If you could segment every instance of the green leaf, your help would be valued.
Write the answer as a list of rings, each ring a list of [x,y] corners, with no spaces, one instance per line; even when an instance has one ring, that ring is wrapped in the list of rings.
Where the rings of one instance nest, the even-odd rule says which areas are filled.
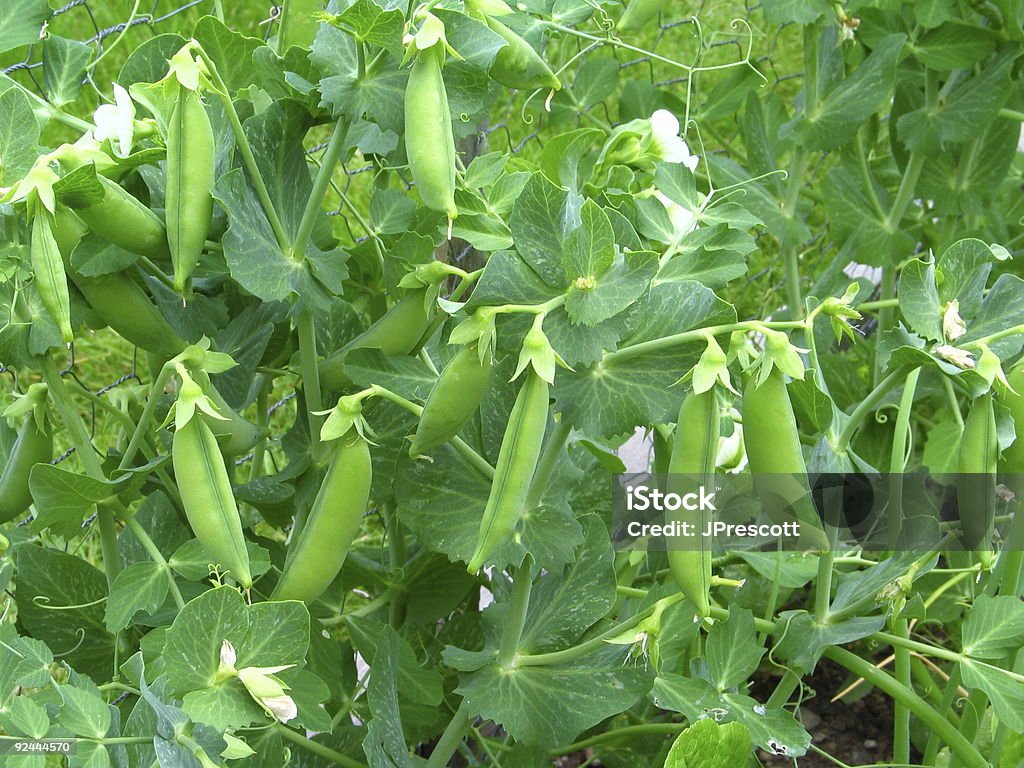
[[[810,554],[790,552],[753,552],[741,551],[735,553],[765,579],[776,582],[782,587],[788,589],[796,589],[802,587],[815,577],[817,570],[817,557]]]
[[[906,38],[902,35],[891,35],[880,41],[864,62],[826,96],[820,104],[813,106],[806,117],[795,127],[798,140],[814,149],[825,150],[834,149],[852,140],[859,125],[890,100],[896,69],[896,64]]]
[[[52,15],[47,0],[0,0],[0,53],[4,53],[23,46],[38,42],[42,25]]]
[[[43,739],[50,729],[50,720],[46,710],[43,706],[31,698],[23,695],[14,697],[10,704],[9,711],[3,718],[5,729],[12,729],[16,733],[21,734],[33,739]]]
[[[832,12],[828,0],[764,0],[763,6],[766,20],[772,24],[783,24],[793,22],[805,25],[812,23],[824,14]]]
[[[904,266],[900,273],[898,289],[898,298],[900,311],[909,324],[910,328],[928,340],[939,340],[943,338],[942,325],[943,311],[936,283],[935,267],[933,263],[914,258]]]
[[[1009,651],[1017,649],[1024,645],[1024,603],[1010,595],[994,596],[982,595],[977,598],[965,617],[962,630],[963,654],[976,659],[1000,659]]]
[[[967,332],[957,343],[962,344],[1024,324],[1024,280],[1012,274],[1001,274],[987,293],[979,311],[968,327]],[[996,355],[1005,360],[1018,353],[1024,345],[1024,340],[1018,335],[1014,335],[991,342],[989,346]]]
[[[592,283],[585,278],[579,278],[571,286],[564,306],[571,323],[592,327],[621,313],[634,303],[647,288],[658,267],[657,257],[651,253],[641,252],[614,256],[610,268]]]
[[[596,515],[586,515],[581,519],[585,540],[576,553],[575,564],[556,571],[547,571],[539,578],[533,587],[520,647],[524,652],[535,653],[563,648],[577,640],[581,634],[606,614],[615,602],[615,578],[612,549],[608,531]]]
[[[750,731],[743,724],[736,721],[722,725],[712,718],[705,718],[694,723],[680,734],[673,744],[666,759],[664,768],[684,768],[700,766],[702,768],[729,768],[745,764],[748,760],[752,748]]]
[[[79,274],[86,277],[94,277],[119,272],[129,268],[138,261],[139,256],[123,249],[96,236],[88,235],[77,244],[71,256],[71,261],[75,271]]]
[[[562,264],[562,256],[565,240],[575,224],[575,216],[571,209],[567,193],[555,185],[542,174],[538,172],[533,174],[524,187],[513,208],[510,220],[510,227],[517,250],[522,257],[548,285],[560,289],[566,285],[566,279]]]
[[[925,66],[940,71],[947,71],[970,67],[988,56],[995,48],[994,36],[990,31],[976,25],[959,22],[947,22],[927,32],[912,46],[915,56]]]
[[[744,230],[731,227],[725,223],[717,223],[710,226],[697,228],[681,240],[677,253],[658,271],[657,282],[694,280],[712,288],[724,287],[730,281],[747,273],[746,257],[756,249],[754,238]]]
[[[57,716],[57,722],[76,735],[91,738],[102,738],[106,736],[111,724],[110,710],[105,702],[97,695],[91,692],[68,685],[58,687],[63,701]]]
[[[0,93],[0,186],[12,186],[29,172],[36,156],[40,130],[29,99],[20,89],[12,87]]]
[[[980,309],[985,289],[995,258],[991,248],[983,241],[973,238],[965,238],[950,245],[938,260],[935,266],[942,279],[937,279],[942,306],[955,299],[959,302],[960,314],[967,319],[973,318]]]
[[[755,745],[773,755],[798,758],[807,752],[811,737],[787,710],[780,708],[768,708],[751,697],[738,693],[720,693],[706,680],[699,677],[685,677],[675,674],[663,674],[654,682],[653,695],[655,706],[680,712],[692,723],[711,716],[720,724],[739,722],[747,728]]]
[[[912,151],[925,154],[940,153],[948,143],[965,141],[975,136],[995,118],[1010,93],[1009,77],[1013,62],[1013,56],[1003,56],[976,76],[962,82],[953,89],[938,107],[931,109],[925,106],[903,115],[897,120],[897,132],[900,140]]]
[[[404,14],[397,9],[385,10],[369,0],[355,0],[357,1],[340,13],[337,20],[350,30],[356,40],[383,48],[397,58],[401,58],[403,52],[402,37],[404,22]]]
[[[724,691],[738,686],[745,682],[757,668],[765,650],[757,640],[752,611],[733,605],[729,609],[729,618],[724,622],[716,623],[709,633],[705,651],[708,666],[719,690]]]
[[[256,37],[250,37],[229,28],[214,15],[205,15],[196,23],[192,35],[202,45],[204,50],[216,64],[218,72],[228,87],[231,94],[256,83],[257,71],[251,64],[258,49],[266,47],[266,43]]]
[[[375,190],[370,202],[369,217],[375,232],[379,235],[386,235],[399,234],[409,230],[413,224],[416,208],[416,203],[406,195],[396,190],[382,188]]]
[[[168,575],[161,566],[154,562],[138,562],[130,565],[119,573],[111,586],[110,595],[106,605],[105,625],[111,633],[116,633],[128,626],[137,612],[142,611],[151,614],[158,610],[166,598],[169,590]]]
[[[90,46],[76,40],[71,40],[54,35],[48,35],[43,44],[43,66],[44,80],[49,101],[57,107],[61,107],[76,100],[80,92],[87,66],[93,54],[93,50]]]
[[[864,638],[882,629],[886,620],[885,614],[855,617],[836,623],[819,624],[812,615],[802,611],[786,611],[781,614],[785,627],[783,639],[775,646],[774,653],[778,658],[786,660],[790,665],[806,674],[813,672],[818,660],[828,647],[847,643]]]
[[[644,661],[624,659],[627,647],[607,645],[569,664],[544,666],[519,666],[508,670],[493,662],[476,672],[461,675],[457,692],[463,696],[471,710],[501,725],[516,741],[549,746],[566,746],[582,731],[628,708],[650,689],[651,673]],[[571,690],[573,703],[568,709],[565,705],[566,695]]]
[[[98,679],[108,679],[114,651],[114,638],[105,628],[103,603],[107,596],[106,579],[100,571],[79,557],[33,545],[19,547],[17,558],[17,598],[19,622],[32,637],[51,648],[78,671]]]
[[[371,714],[363,747],[370,768],[410,768],[415,764],[410,756],[403,734],[402,722],[398,702],[398,672],[399,638],[393,627],[385,626],[380,636],[380,641],[370,663],[370,679],[367,691],[367,697]]]
[[[614,258],[615,248],[614,234],[609,219],[602,209],[592,199],[587,199],[581,208],[579,227],[573,230],[563,244],[562,266],[569,281],[584,280],[595,280],[605,273],[611,265]]]
[[[964,684],[971,688],[978,688],[988,696],[997,717],[1008,726],[1011,731],[1024,732],[1024,687],[1021,682],[1010,677],[1003,669],[972,659],[964,659],[960,664]]]
[[[433,669],[424,668],[407,640],[396,636],[393,648],[386,644],[391,641],[385,640],[385,655],[390,654],[389,661],[393,665],[402,698],[412,702],[434,706],[439,705],[443,697],[441,676]],[[375,659],[380,651],[383,634],[390,627],[371,619],[351,616],[346,619],[346,625],[351,635],[353,644],[365,659]]]

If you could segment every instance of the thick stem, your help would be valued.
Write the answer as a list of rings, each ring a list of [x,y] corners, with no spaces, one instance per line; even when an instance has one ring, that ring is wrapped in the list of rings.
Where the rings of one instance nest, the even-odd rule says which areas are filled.
[[[467,704],[464,699],[459,708],[454,715],[432,751],[425,768],[445,768],[461,744],[472,718]]]
[[[506,618],[497,659],[498,664],[505,668],[513,668],[516,664],[516,657],[524,626],[529,605],[533,579],[532,568],[532,558],[528,553],[521,566],[517,568],[513,577],[513,583],[509,614]]]
[[[284,739],[292,742],[310,752],[345,768],[369,768],[366,765],[324,745],[311,740],[298,732],[281,724],[276,724],[275,729]]]
[[[167,386],[174,373],[174,367],[170,364],[165,364],[151,387],[143,413],[137,425],[117,469],[121,471],[130,468],[135,456],[143,444],[154,420],[156,409],[160,395]]]
[[[316,343],[315,322],[309,309],[302,309],[298,318],[299,351],[304,393],[313,458],[316,462],[323,458],[324,446],[320,438],[320,433],[325,417],[318,412],[324,411],[319,375]]]
[[[348,130],[348,123],[340,119],[335,125],[331,138],[322,159],[294,239],[291,250],[291,257],[298,262],[304,261],[309,241],[318,216],[319,216],[336,167],[345,146]]]

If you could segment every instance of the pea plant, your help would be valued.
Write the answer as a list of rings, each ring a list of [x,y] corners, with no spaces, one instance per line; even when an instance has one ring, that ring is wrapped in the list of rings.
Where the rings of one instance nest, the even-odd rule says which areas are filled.
[[[1018,766],[1024,758],[1024,530],[1017,512],[1024,489],[1024,364],[1022,181],[1022,2],[763,0],[758,7],[628,0],[286,1],[266,20],[216,1],[130,20],[89,41],[44,0],[0,0],[0,360],[4,419],[0,419],[0,748],[4,764],[183,768],[344,765],[348,768],[600,766],[852,765],[860,758],[828,747],[807,712],[829,696],[885,702],[869,726],[878,766]],[[620,546],[612,513],[612,482],[627,469],[622,444],[641,437],[652,447],[648,470],[674,477],[750,474],[765,507],[781,499],[805,526],[799,549],[686,550]],[[885,477],[887,496],[885,547],[856,546],[814,502],[813,477]],[[900,490],[923,471],[948,503],[910,507]]]

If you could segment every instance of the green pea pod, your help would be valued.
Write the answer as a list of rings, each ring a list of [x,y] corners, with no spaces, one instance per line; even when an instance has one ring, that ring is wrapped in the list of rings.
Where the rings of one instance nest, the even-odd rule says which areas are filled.
[[[656,19],[666,4],[663,0],[630,0],[626,10],[620,18],[616,28],[621,31],[638,31],[646,29],[650,23]]]
[[[422,412],[409,453],[413,459],[452,439],[475,413],[489,385],[493,362],[489,351],[481,361],[477,343],[465,345],[445,368],[432,389]]]
[[[58,244],[52,230],[53,216],[40,206],[33,217],[30,256],[35,285],[46,311],[58,326],[64,342],[69,343],[74,339],[71,325],[70,296],[65,269]]]
[[[270,598],[276,600],[300,600],[308,603],[317,599],[329,586],[340,572],[350,547],[358,532],[368,504],[372,477],[372,463],[368,442],[353,428],[339,441],[315,500],[298,537],[291,543],[282,576]]]
[[[167,236],[164,224],[156,214],[116,183],[105,177],[96,175],[104,190],[104,196],[102,200],[89,206],[76,209],[77,214],[88,226],[91,231],[109,242],[126,250],[152,259],[161,260],[168,256]]]
[[[767,512],[775,519],[795,517],[800,526],[800,541],[804,548],[827,551],[830,545],[812,500],[795,416],[782,373],[774,367],[766,380],[758,387],[754,376],[748,382],[743,394],[743,427],[750,470],[754,477],[755,488]]]
[[[481,523],[477,547],[468,566],[469,573],[476,574],[487,559],[500,549],[513,533],[522,514],[541,451],[548,418],[549,404],[549,386],[531,367],[517,396],[500,447],[495,473]]]
[[[484,16],[485,20],[489,28],[503,39],[507,44],[498,51],[489,72],[492,78],[499,83],[511,88],[522,89],[534,89],[545,88],[559,91],[562,83],[544,60],[528,42],[499,21],[490,16]]]
[[[410,291],[369,328],[342,348],[319,363],[319,374],[322,387],[339,391],[352,384],[344,372],[345,357],[352,349],[375,348],[390,356],[408,355],[416,346],[426,331],[433,316],[433,311],[428,311],[425,305],[426,289],[419,289]]]
[[[998,445],[992,393],[988,393],[977,399],[972,405],[965,421],[959,452],[957,497],[963,538],[962,542],[965,549],[981,552],[984,560],[991,560],[991,543],[994,525],[996,490],[996,476],[998,461]]]
[[[208,375],[202,371],[192,371],[192,376],[201,387],[204,393],[213,403],[218,413],[225,418],[219,419],[203,413],[201,417],[211,429],[223,454],[229,457],[241,456],[249,452],[266,435],[262,429],[245,418],[229,405],[213,384]]]
[[[44,414],[42,428],[40,428],[35,415],[30,413],[20,426],[16,440],[0,477],[0,523],[4,523],[23,515],[29,508],[33,502],[29,485],[31,469],[37,464],[51,462],[53,455],[53,436],[48,422]],[[30,390],[29,396],[40,398],[45,403],[45,384],[36,384],[33,388],[42,387],[34,392]]]
[[[167,239],[171,254],[175,290],[182,294],[186,292],[192,274],[197,266],[209,233],[213,211],[212,193],[215,180],[215,146],[212,125],[199,93],[180,86],[179,92],[170,120],[167,137],[166,201]]]
[[[720,429],[720,414],[715,391],[712,389],[700,394],[691,392],[685,399],[679,411],[676,434],[668,469],[670,485],[677,482],[698,482],[710,487],[713,483]],[[701,536],[701,549],[677,549],[670,544],[667,554],[671,573],[681,593],[693,603],[702,617],[710,613],[710,592],[712,572],[712,550]],[[667,513],[676,517],[678,521],[692,523],[697,531],[704,531],[710,516],[705,510],[689,511],[681,508],[677,511]]]
[[[252,584],[248,554],[238,510],[223,457],[211,428],[201,419],[194,416],[175,431],[172,443],[172,459],[174,471],[186,516],[197,538],[203,545],[214,562],[229,572],[247,590]]]
[[[92,277],[81,276],[71,266],[70,255],[88,230],[83,221],[70,209],[59,205],[55,214],[53,231],[69,277],[102,322],[135,346],[169,359],[180,353],[187,345],[167,322],[141,286],[126,273],[121,272]]]
[[[412,67],[405,94],[405,144],[411,172],[422,201],[429,208],[446,214],[450,220],[457,218],[458,212],[454,198],[456,171],[456,152],[448,97],[442,75],[443,45],[438,44],[421,52]]]

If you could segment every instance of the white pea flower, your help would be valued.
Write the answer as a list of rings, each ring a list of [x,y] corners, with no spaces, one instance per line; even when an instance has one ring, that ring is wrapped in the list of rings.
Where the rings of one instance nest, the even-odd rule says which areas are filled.
[[[259,702],[269,714],[279,721],[285,723],[297,717],[297,708],[293,699],[290,696],[285,695],[278,697],[263,698]]]
[[[223,640],[220,653],[220,665],[222,671],[234,671],[234,669],[237,658],[236,652],[233,646],[228,640]]]
[[[650,119],[651,133],[651,152],[663,160],[674,163],[681,163],[694,173],[700,158],[691,154],[688,145],[679,135],[680,127],[679,120],[668,110],[660,109],[655,111]]]
[[[115,83],[113,87],[115,99],[115,104],[103,104],[96,109],[93,117],[96,127],[94,133],[96,140],[101,142],[108,139],[119,156],[125,157],[130,154],[134,139],[135,119],[136,110],[133,102],[127,91],[121,86]]]
[[[962,349],[949,345],[942,345],[935,348],[934,352],[944,359],[962,369],[973,369],[977,366],[970,351]]]
[[[951,341],[955,341],[961,337],[967,332],[967,328],[959,313],[959,304],[958,300],[952,300],[947,306],[943,316],[943,331],[945,338]]]

